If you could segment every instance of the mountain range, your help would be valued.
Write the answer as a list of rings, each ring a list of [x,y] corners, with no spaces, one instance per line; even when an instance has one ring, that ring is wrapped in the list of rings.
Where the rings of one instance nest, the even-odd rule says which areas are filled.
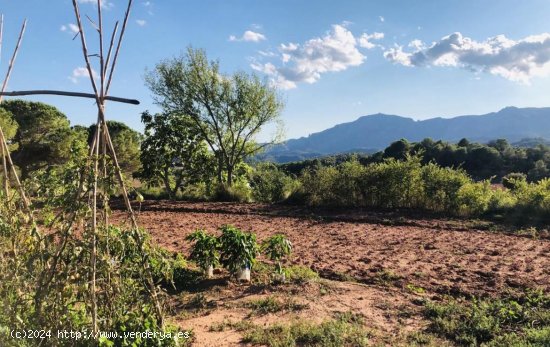
[[[495,139],[506,139],[512,143],[528,138],[550,139],[550,107],[544,108],[527,108],[507,107],[499,111],[482,115],[468,115],[449,118],[435,118],[420,120],[394,115],[389,115],[380,113],[361,117],[352,122],[339,124],[329,129],[300,138],[288,140],[272,147],[261,155],[258,159],[279,162],[286,162],[334,154],[355,152],[372,153],[383,149],[393,142],[402,138],[406,139],[411,142],[419,141],[425,138],[455,142],[466,137],[469,141],[485,143]]]

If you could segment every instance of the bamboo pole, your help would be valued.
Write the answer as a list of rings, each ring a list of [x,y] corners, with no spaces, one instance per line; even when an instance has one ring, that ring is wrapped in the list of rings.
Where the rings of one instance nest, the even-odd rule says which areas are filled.
[[[89,98],[94,99],[96,98],[95,94],[79,92],[72,92],[52,90],[29,90],[27,91],[21,91],[1,92],[0,96],[17,96],[40,95],[52,95],[67,96]],[[139,105],[140,103],[138,100],[119,97],[109,96],[104,96],[105,100],[128,104]]]
[[[0,63],[1,61],[2,46],[3,38],[3,28],[4,16],[2,13],[0,16]]]
[[[7,168],[7,162],[6,158],[9,152],[9,149],[4,146],[4,139],[3,132],[0,132],[0,143],[2,158],[2,164],[4,176],[3,178],[4,192],[6,200],[5,200],[7,205],[9,202],[9,172]]]
[[[116,65],[121,46],[124,37],[125,31],[128,21],[133,0],[129,0],[122,26],[121,33],[118,41],[117,46],[109,74],[109,78],[108,78],[106,87],[105,94],[108,94],[112,80]]]
[[[22,26],[17,42],[16,46],[13,53],[11,60],[10,60],[6,76],[3,83],[1,90],[2,93],[5,92],[8,83],[12,72],[21,43],[23,38],[24,34],[26,28],[27,20],[25,19]],[[2,100],[4,95],[0,95],[0,104]]]
[[[28,212],[31,223],[36,227],[33,214],[31,210],[25,193],[21,183],[10,155],[6,139],[4,135],[3,131],[0,126],[0,139],[7,155],[5,157],[7,161],[8,166],[10,166],[24,207],[27,212]],[[13,53],[9,63],[8,69],[1,88],[0,91],[2,93],[4,92],[8,84],[21,44],[25,31],[27,23],[27,20],[25,19],[21,28],[17,42]],[[0,104],[1,104],[3,97],[0,93]],[[5,175],[8,176],[10,172],[5,172]]]
[[[107,57],[105,63],[104,70],[103,72],[105,76],[107,72],[107,71],[110,61],[113,47],[116,36],[118,30],[119,22],[117,21],[114,28],[111,38],[108,52]]]

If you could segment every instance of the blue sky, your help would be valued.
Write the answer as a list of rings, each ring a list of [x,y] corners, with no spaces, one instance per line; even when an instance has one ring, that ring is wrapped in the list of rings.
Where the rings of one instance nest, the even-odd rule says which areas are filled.
[[[283,116],[287,138],[306,136],[339,123],[352,121],[363,115],[381,112],[420,119],[492,112],[507,106],[532,107],[550,106],[550,0],[508,1],[504,0],[450,1],[370,1],[284,0],[272,1],[200,0],[136,0],[110,95],[137,98],[143,103],[139,106],[107,104],[108,118],[122,121],[141,131],[140,113],[144,110],[158,111],[143,80],[146,69],[151,69],[160,60],[178,55],[189,45],[205,49],[210,58],[220,60],[222,71],[229,73],[239,70],[259,73],[280,87],[286,104]],[[0,72],[4,73],[22,20],[27,17],[29,22],[21,51],[8,90],[32,89],[92,90],[86,76],[79,73],[84,65],[79,40],[72,41],[75,20],[70,0],[0,0],[0,12],[5,15],[4,42]],[[30,98],[53,104],[67,114],[73,124],[91,124],[96,112],[92,101],[43,96]],[[126,0],[104,0],[106,28],[112,28],[115,19],[122,19]],[[95,17],[93,0],[80,0],[82,12]],[[91,28],[87,26],[89,44],[95,42]]]

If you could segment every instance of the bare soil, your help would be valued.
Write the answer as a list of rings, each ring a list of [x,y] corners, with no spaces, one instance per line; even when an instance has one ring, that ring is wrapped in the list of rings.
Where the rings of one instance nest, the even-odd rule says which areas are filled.
[[[322,319],[337,311],[353,311],[364,315],[374,335],[387,342],[389,337],[420,329],[425,325],[414,298],[423,297],[434,299],[444,295],[496,296],[512,288],[537,287],[546,290],[550,289],[550,240],[511,234],[507,228],[482,221],[456,220],[403,212],[376,212],[358,209],[347,210],[309,209],[300,207],[228,203],[197,203],[160,201],[146,203],[139,207],[139,223],[151,233],[155,241],[170,250],[189,254],[189,244],[184,237],[198,228],[215,233],[221,225],[228,224],[256,233],[260,241],[274,233],[283,233],[293,242],[294,250],[290,263],[306,266],[318,272],[325,280],[324,285],[335,289],[326,295],[320,295],[318,290],[302,291],[286,287],[275,294],[280,295],[293,290],[293,297],[308,304],[308,308],[298,313],[274,314],[254,319],[254,324],[268,325],[288,320],[290,316]],[[240,335],[237,331],[210,332],[212,325],[228,319],[244,320],[249,310],[236,303],[270,294],[264,291],[259,293],[226,284],[215,291],[210,290],[204,294],[216,304],[216,309],[206,311],[201,315],[176,315],[176,320],[182,327],[194,329],[196,346],[232,346],[240,343]],[[121,223],[125,218],[123,211],[115,211],[114,218]]]

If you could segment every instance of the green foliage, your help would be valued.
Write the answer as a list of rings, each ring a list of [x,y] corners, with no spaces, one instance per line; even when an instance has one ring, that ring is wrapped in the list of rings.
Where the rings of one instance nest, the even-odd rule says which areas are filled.
[[[544,222],[550,220],[550,179],[543,179],[535,183],[529,183],[521,177],[511,176],[506,178],[506,183],[514,189],[508,189],[491,185],[489,180],[475,182],[464,170],[441,167],[434,163],[422,164],[420,155],[401,160],[387,159],[383,162],[363,165],[356,160],[346,161],[334,166],[321,166],[305,171],[300,178],[301,185],[300,192],[304,203],[314,206],[359,206],[383,208],[408,208],[439,212],[463,216],[477,216],[487,214],[501,214],[517,222]]]
[[[285,270],[288,282],[300,284],[305,283],[311,281],[317,281],[320,277],[318,273],[308,267],[297,265],[291,265],[293,266],[286,267]]]
[[[13,138],[16,134],[18,129],[18,125],[13,116],[9,111],[0,107],[0,128],[2,129],[5,138],[8,144],[10,143]],[[10,148],[11,151],[15,148]]]
[[[204,143],[200,136],[196,126],[188,116],[176,113],[163,113],[152,115],[145,111],[142,115],[142,121],[145,126],[145,138],[141,144],[141,161],[142,169],[139,176],[150,185],[163,185],[166,193],[170,198],[174,198],[178,192],[187,186],[201,182],[209,182],[212,161]]]
[[[255,143],[254,139],[265,125],[272,123],[277,124],[283,104],[276,90],[256,75],[250,75],[240,72],[224,76],[220,71],[218,62],[209,61],[204,51],[189,48],[184,56],[159,63],[146,79],[148,86],[155,95],[157,103],[167,112],[186,115],[194,122],[198,133],[207,143],[217,159],[218,183],[232,187],[235,166],[251,155],[257,153],[268,144]]]
[[[546,221],[550,220],[550,179],[547,178],[534,183],[519,182],[513,193],[517,200],[513,210],[517,217],[524,219],[539,217],[542,221]]]
[[[204,230],[198,230],[191,234],[186,237],[187,240],[195,242],[190,257],[190,259],[196,262],[202,269],[206,271],[210,265],[211,266],[216,267],[219,263],[219,241],[215,236],[207,234]]]
[[[299,311],[304,309],[309,306],[306,304],[300,304],[296,302],[291,297],[279,298],[275,296],[268,296],[260,299],[248,301],[244,306],[252,309],[252,313],[258,315],[264,315],[270,313],[275,313],[283,311],[292,312]]]
[[[220,249],[221,249],[220,260],[221,264],[233,274],[246,267],[250,267],[251,268],[255,261],[258,251],[255,234],[250,233],[246,233],[235,227],[229,225],[225,225],[221,228],[222,234],[219,239]]]
[[[282,234],[277,234],[270,237],[263,242],[261,247],[263,252],[268,258],[276,263],[276,270],[278,274],[283,274],[283,269],[281,264],[281,260],[292,252],[292,243]]]
[[[527,177],[525,174],[521,173],[517,173],[513,172],[515,173],[510,173],[506,175],[502,178],[502,183],[504,187],[508,189],[513,190],[520,186],[526,181]]]
[[[490,179],[497,183],[503,177],[511,173],[521,173],[526,175],[529,181],[537,181],[550,175],[550,146],[545,141],[523,141],[512,147],[506,140],[499,139],[486,144],[473,143],[464,138],[457,144],[441,141],[437,141],[427,138],[417,143],[410,143],[404,139],[394,142],[384,150],[373,154],[369,156],[364,154],[358,156],[359,161],[364,165],[372,163],[379,163],[388,158],[403,160],[409,155],[420,155],[423,165],[433,162],[442,167],[449,168],[462,168],[472,177],[476,180]],[[343,162],[354,160],[354,154],[343,154],[278,165],[284,172],[299,175],[302,171],[320,166],[337,166]]]
[[[12,158],[15,164],[20,168],[23,179],[29,178],[31,172],[56,165],[63,164],[69,156],[70,149],[73,142],[80,139],[75,138],[77,134],[70,129],[67,117],[54,107],[43,103],[18,100],[10,100],[2,103],[0,107],[2,111],[2,122],[8,125],[7,128],[12,136],[13,149]],[[17,131],[13,137],[13,121],[17,124]],[[12,119],[7,121],[7,115],[12,115]]]
[[[255,201],[264,202],[279,202],[287,199],[296,188],[296,181],[291,177],[280,170],[272,163],[261,163],[256,166],[249,176],[249,180],[252,191],[252,195]]]
[[[141,168],[140,157],[140,148],[143,136],[138,132],[132,129],[123,123],[115,121],[107,121],[110,136],[117,154],[117,158],[122,171],[126,175],[130,177]],[[87,129],[87,140],[89,144],[91,142],[97,126],[94,124]]]
[[[302,320],[286,325],[277,324],[266,328],[262,327],[256,327],[245,334],[243,342],[255,345],[266,345],[271,347],[294,346],[321,346],[326,347],[363,346],[367,346],[369,334],[363,327],[363,319],[359,316],[349,313],[344,313],[336,316],[336,318],[319,324],[315,324],[311,322]]]
[[[430,321],[429,330],[441,336],[449,339],[461,345],[472,346],[476,345],[491,346],[546,346],[550,344],[550,297],[539,291],[528,291],[521,294],[500,299],[475,299],[471,302],[462,303],[458,301],[452,300],[446,303],[439,303],[427,302],[425,314]]]
[[[214,195],[214,200],[218,201],[231,202],[251,202],[251,190],[247,183],[243,182],[233,183],[232,187],[225,184],[221,184],[217,185]]]
[[[63,248],[52,238],[44,238],[36,231],[30,232],[13,218],[2,215],[0,221],[1,230],[0,244],[4,250],[8,245],[18,256],[3,254],[0,258],[0,326],[12,329],[34,329],[80,331],[91,330],[91,310],[89,298],[90,287],[89,280],[91,254],[89,247],[90,234],[86,229],[80,237],[65,239]],[[143,283],[143,267],[141,249],[133,233],[139,233],[145,250],[149,255],[150,264],[161,281],[170,281],[163,275],[173,273],[167,267],[176,263],[166,257],[165,252],[150,245],[148,236],[142,231],[123,230],[115,227],[99,229],[97,235],[97,249],[96,276],[98,285],[97,300],[103,304],[98,305],[99,330],[121,333],[125,331],[163,331],[153,310],[154,305]],[[101,338],[101,344],[107,346],[175,346],[174,339],[144,339],[138,336],[122,338]],[[74,345],[74,340],[60,338],[53,333],[47,345]],[[0,331],[0,345],[9,345],[10,337]],[[55,268],[50,267],[58,255],[60,260]],[[166,332],[176,332],[175,328],[167,327]],[[5,223],[6,218],[11,218],[10,224]],[[96,344],[90,339],[89,345]]]

